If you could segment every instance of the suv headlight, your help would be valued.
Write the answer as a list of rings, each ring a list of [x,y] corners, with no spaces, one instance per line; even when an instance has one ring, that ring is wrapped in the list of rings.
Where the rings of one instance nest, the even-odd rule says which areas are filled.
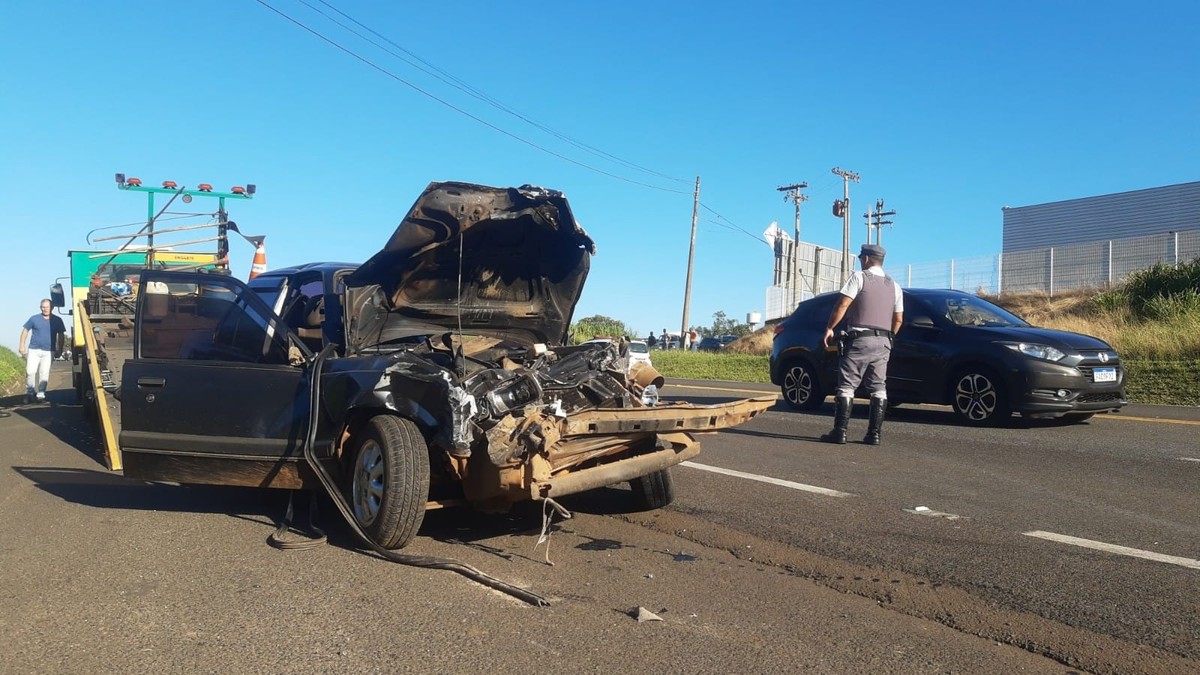
[[[1001,343],[1006,347],[1025,355],[1031,357],[1049,361],[1058,361],[1062,359],[1066,356],[1063,352],[1051,346],[1031,343]]]

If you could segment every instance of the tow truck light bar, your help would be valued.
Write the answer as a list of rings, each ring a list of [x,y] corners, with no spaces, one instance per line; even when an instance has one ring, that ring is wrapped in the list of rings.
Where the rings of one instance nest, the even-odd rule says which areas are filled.
[[[256,192],[256,185],[252,183],[232,186],[228,192],[216,191],[211,183],[200,183],[195,187],[189,189],[172,180],[162,180],[161,187],[153,186],[144,186],[142,179],[135,177],[128,177],[123,173],[116,173],[115,177],[118,189],[152,193],[177,195],[185,203],[190,203],[193,196],[217,197],[223,200],[227,198],[244,199],[252,199]]]

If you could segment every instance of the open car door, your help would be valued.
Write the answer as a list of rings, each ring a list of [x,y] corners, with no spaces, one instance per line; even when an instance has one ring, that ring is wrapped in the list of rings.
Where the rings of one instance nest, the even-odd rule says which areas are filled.
[[[121,378],[122,426],[119,437],[126,475],[147,480],[269,487],[298,487],[308,403],[307,367],[312,355],[260,298],[237,279],[220,275],[147,270],[142,274],[136,315],[133,358],[124,365]]]

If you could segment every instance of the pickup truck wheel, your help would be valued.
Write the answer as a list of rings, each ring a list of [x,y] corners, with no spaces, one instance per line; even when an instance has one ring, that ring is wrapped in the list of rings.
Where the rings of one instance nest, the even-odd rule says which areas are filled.
[[[412,422],[392,415],[377,415],[369,420],[357,435],[353,447],[349,496],[357,522],[376,543],[387,549],[401,549],[410,542],[422,523],[429,492],[430,461],[427,446],[420,432]]]
[[[669,469],[663,469],[656,472],[629,481],[632,490],[634,503],[636,507],[642,510],[652,510],[668,506],[673,500],[673,483]]]

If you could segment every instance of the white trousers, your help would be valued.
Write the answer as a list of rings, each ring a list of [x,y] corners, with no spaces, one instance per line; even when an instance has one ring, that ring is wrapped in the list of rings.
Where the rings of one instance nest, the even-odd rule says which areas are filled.
[[[27,349],[27,393],[32,394],[36,392],[44,394],[46,390],[53,358],[52,350]]]

